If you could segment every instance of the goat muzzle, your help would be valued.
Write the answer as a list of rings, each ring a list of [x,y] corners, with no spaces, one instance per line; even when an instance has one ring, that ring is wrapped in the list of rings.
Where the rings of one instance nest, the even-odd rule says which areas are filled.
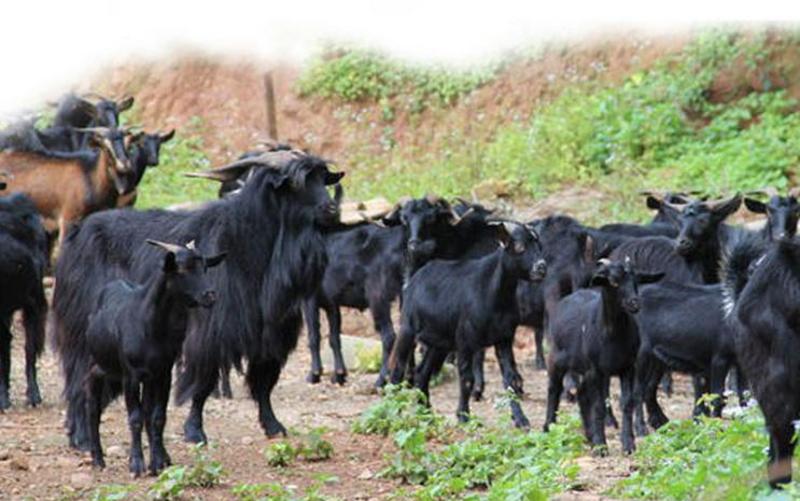
[[[547,265],[545,259],[540,259],[534,263],[530,271],[530,280],[535,281],[540,281],[544,279],[546,275],[547,271]]]

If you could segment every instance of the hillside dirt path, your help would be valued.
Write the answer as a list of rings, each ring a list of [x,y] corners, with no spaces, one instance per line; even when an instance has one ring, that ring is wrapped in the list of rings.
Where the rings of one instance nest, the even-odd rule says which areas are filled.
[[[309,486],[320,483],[320,474],[335,475],[339,481],[323,484],[319,492],[345,499],[387,499],[400,485],[397,481],[382,479],[375,475],[386,465],[385,456],[394,450],[390,439],[352,434],[349,430],[352,421],[378,397],[370,391],[375,375],[352,373],[345,387],[333,386],[326,378],[318,385],[306,384],[305,376],[309,360],[304,334],[296,351],[291,355],[272,398],[279,418],[287,427],[302,430],[322,426],[329,429],[325,436],[334,446],[334,457],[328,461],[310,462],[299,460],[289,467],[281,469],[268,466],[262,452],[268,442],[257,423],[257,411],[238,375],[233,378],[234,400],[210,399],[205,418],[206,430],[213,445],[212,457],[219,459],[227,472],[224,482],[216,488],[189,491],[188,495],[203,499],[232,499],[231,488],[242,483],[277,482],[301,492]],[[135,483],[137,492],[143,494],[154,479],[132,480],[127,470],[127,450],[129,439],[123,402],[118,398],[103,415],[101,433],[107,455],[105,471],[93,471],[86,455],[68,449],[62,426],[65,406],[60,398],[62,379],[55,355],[48,349],[39,365],[44,405],[32,410],[24,401],[23,336],[15,335],[13,342],[12,369],[12,390],[13,408],[0,416],[0,499],[58,499],[76,491],[79,498],[89,497],[98,485]],[[609,436],[610,456],[606,458],[583,457],[579,459],[581,490],[563,494],[558,499],[604,499],[603,492],[630,472],[631,460],[622,455],[617,433],[611,429]],[[523,406],[535,430],[541,429],[546,401],[546,374],[521,363],[526,393]],[[181,429],[189,407],[170,407],[166,432],[166,444],[175,464],[190,464],[192,453],[182,440]],[[488,353],[486,367],[487,383],[485,400],[472,404],[472,413],[491,421],[497,418],[494,401],[501,391],[499,370],[492,353]],[[676,377],[674,397],[664,400],[667,414],[676,419],[690,416],[690,384],[688,378]],[[457,381],[453,378],[431,390],[434,409],[453,420],[458,391]],[[374,337],[367,314],[346,312],[344,331],[352,335]],[[531,360],[530,331],[519,331],[517,352],[518,362]],[[617,386],[614,382],[612,389],[616,409],[618,402]],[[564,404],[562,408],[569,412],[574,411],[574,404]]]

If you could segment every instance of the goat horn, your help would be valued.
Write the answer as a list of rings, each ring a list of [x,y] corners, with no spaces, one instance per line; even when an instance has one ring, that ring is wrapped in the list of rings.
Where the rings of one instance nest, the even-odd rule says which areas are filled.
[[[373,224],[377,226],[382,228],[386,228],[387,227],[382,221],[374,219],[370,217],[362,211],[358,211],[357,213],[362,219],[364,221],[368,223]]]
[[[452,226],[455,226],[459,224],[470,214],[475,211],[474,207],[470,207],[467,211],[465,211],[463,215],[459,216],[451,207],[450,212],[453,217],[453,221],[451,223]]]
[[[147,243],[161,248],[169,252],[176,253],[184,249],[182,246],[174,244],[167,243],[150,239],[145,240]]]
[[[184,173],[184,176],[194,178],[198,178],[209,179],[217,181],[222,182],[229,180],[228,176],[223,175],[223,173],[217,173],[212,170],[208,171],[200,172],[190,172]]]

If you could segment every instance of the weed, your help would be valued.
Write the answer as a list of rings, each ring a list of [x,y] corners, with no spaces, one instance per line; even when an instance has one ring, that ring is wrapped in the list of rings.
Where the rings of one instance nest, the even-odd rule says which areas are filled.
[[[380,371],[382,360],[382,351],[381,346],[376,344],[371,347],[360,342],[357,342],[355,346],[355,357],[356,359],[355,370],[362,373],[377,373]]]
[[[287,440],[282,440],[271,444],[265,449],[264,454],[268,464],[274,467],[285,467],[292,463],[296,458],[298,454],[298,450]]]
[[[352,429],[355,433],[364,434],[376,434],[386,436],[405,430],[414,429],[419,429],[429,438],[441,434],[444,429],[444,421],[442,417],[433,413],[430,408],[423,404],[424,396],[420,390],[409,388],[405,385],[387,385],[380,401],[370,406],[352,425]]]
[[[127,498],[134,490],[134,486],[130,485],[112,484],[98,486],[93,493],[91,497],[92,501],[120,501]]]
[[[187,487],[193,487],[208,488],[217,485],[226,474],[220,462],[211,458],[208,454],[208,446],[203,444],[192,445],[193,462],[192,466],[180,465],[174,465],[164,470],[148,491],[148,496],[155,500],[169,500],[179,498]]]

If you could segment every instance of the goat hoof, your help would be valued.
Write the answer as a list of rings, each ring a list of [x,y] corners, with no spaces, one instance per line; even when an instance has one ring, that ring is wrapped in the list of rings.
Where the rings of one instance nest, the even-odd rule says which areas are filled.
[[[43,401],[38,388],[28,392],[27,396],[28,404],[32,407],[36,407],[40,405]]]
[[[593,445],[592,450],[592,455],[595,457],[604,457],[608,456],[609,451],[608,450],[608,446],[605,444],[599,444],[597,445]]]
[[[288,437],[287,431],[283,425],[277,421],[274,421],[263,426],[266,434],[268,438],[274,438],[279,436]]]
[[[379,376],[376,380],[374,386],[379,389],[384,387],[386,384],[386,380],[383,376]]]
[[[572,403],[576,403],[577,401],[577,393],[572,390],[569,390],[565,392],[565,397],[567,402]]]
[[[135,457],[130,459],[129,464],[129,470],[132,475],[136,478],[140,477],[145,472],[145,468],[144,461],[142,458]]]
[[[649,425],[656,430],[665,425],[669,421],[666,417],[660,416],[651,416],[648,420]]]
[[[469,414],[461,412],[457,413],[457,418],[460,423],[465,423],[469,422]]]
[[[198,444],[199,443],[207,443],[207,438],[203,430],[194,426],[184,425],[184,439],[186,442]]]
[[[482,400],[483,396],[483,392],[478,390],[476,390],[472,392],[472,396],[473,400],[477,402]]]
[[[321,380],[321,374],[317,373],[309,373],[306,378],[306,381],[311,384],[316,384],[320,382]]]
[[[107,466],[103,458],[94,458],[92,462],[92,467],[95,469],[103,469]]]
[[[528,419],[523,416],[514,420],[515,427],[524,431],[526,431],[530,430],[530,423]]]
[[[335,373],[331,375],[331,383],[340,385],[344,385],[346,383],[347,373],[345,372],[335,372]]]

